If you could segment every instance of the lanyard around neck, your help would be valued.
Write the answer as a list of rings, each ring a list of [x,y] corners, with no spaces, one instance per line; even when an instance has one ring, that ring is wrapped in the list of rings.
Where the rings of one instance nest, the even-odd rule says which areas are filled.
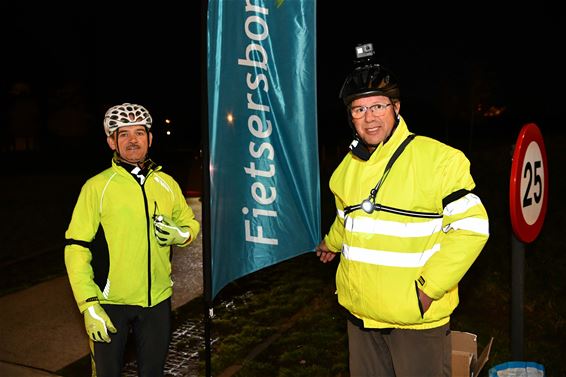
[[[409,143],[415,138],[416,134],[410,134],[397,148],[394,153],[389,160],[385,168],[384,172],[382,176],[375,186],[370,192],[369,198],[364,199],[359,205],[349,206],[344,208],[344,216],[358,209],[362,209],[368,214],[373,212],[376,208],[375,199],[380,188],[384,182],[388,175],[394,163]]]

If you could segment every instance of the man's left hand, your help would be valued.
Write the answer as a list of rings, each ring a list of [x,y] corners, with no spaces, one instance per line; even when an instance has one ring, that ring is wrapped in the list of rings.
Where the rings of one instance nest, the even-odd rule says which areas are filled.
[[[423,313],[424,314],[430,307],[432,303],[433,299],[431,298],[427,295],[420,289],[418,289],[418,297],[422,307]]]

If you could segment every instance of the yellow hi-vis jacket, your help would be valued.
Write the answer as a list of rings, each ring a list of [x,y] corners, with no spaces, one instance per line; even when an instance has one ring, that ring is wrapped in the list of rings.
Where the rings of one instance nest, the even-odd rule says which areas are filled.
[[[105,304],[132,305],[144,307],[153,307],[171,296],[173,283],[171,276],[171,247],[158,245],[152,215],[163,215],[169,217],[178,225],[188,229],[190,237],[183,247],[194,241],[200,230],[200,225],[188,204],[177,182],[169,175],[161,171],[161,166],[149,169],[141,185],[114,157],[111,167],[89,179],[83,186],[73,212],[71,221],[66,232],[65,262],[72,291],[81,313],[96,301]]]
[[[325,239],[326,244],[332,252],[342,252],[336,276],[337,291],[339,303],[362,321],[365,328],[386,328],[425,329],[438,327],[448,322],[451,314],[458,304],[458,283],[478,256],[489,237],[488,215],[479,198],[470,192],[475,186],[470,170],[470,163],[462,152],[430,138],[419,136],[412,140],[394,163],[378,191],[375,202],[378,208],[370,214],[361,209],[348,212],[347,207],[358,205],[369,196],[371,191],[383,175],[386,165],[398,147],[410,134],[403,118],[388,141],[378,146],[367,162],[348,153],[330,178],[330,188],[335,197],[337,215]],[[418,302],[417,287],[434,300],[423,316]]]

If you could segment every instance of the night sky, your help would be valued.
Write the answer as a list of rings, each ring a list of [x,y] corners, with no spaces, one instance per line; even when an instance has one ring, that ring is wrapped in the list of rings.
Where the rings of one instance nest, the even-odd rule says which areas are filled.
[[[351,67],[354,46],[359,43],[374,42],[377,60],[396,72],[401,84],[402,113],[414,131],[449,140],[452,134],[458,140],[458,124],[468,125],[473,109],[502,108],[505,122],[516,125],[526,121],[538,121],[543,131],[555,125],[563,101],[564,61],[561,57],[563,14],[543,3],[506,6],[479,1],[446,5],[425,3],[356,1],[341,5],[318,1],[317,37],[319,129],[320,142],[324,144],[336,139],[329,130],[334,130],[349,140],[350,134],[344,122],[343,106],[337,98],[341,83]],[[158,124],[168,117],[173,119],[181,136],[177,141],[199,148],[201,126],[201,78],[202,40],[200,3],[195,1],[182,6],[154,5],[142,8],[138,2],[130,7],[99,7],[91,10],[45,6],[2,10],[1,30],[3,65],[0,85],[4,126],[8,123],[15,86],[24,82],[40,108],[40,117],[58,107],[63,108],[70,102],[88,114],[83,131],[51,126],[43,139],[43,150],[75,134],[94,144],[103,140],[84,136],[101,135],[102,116],[109,106],[126,101],[142,103],[151,111]],[[3,140],[10,134],[3,126]],[[3,151],[9,149],[3,141]]]
[[[8,47],[9,54],[4,54],[4,71],[9,74],[2,76],[3,97],[17,81],[30,82],[33,93],[40,97],[52,97],[71,87],[78,92],[101,125],[103,113],[109,106],[123,102],[137,102],[145,105],[158,120],[175,115],[182,122],[194,121],[194,113],[199,114],[199,89],[200,30],[198,8],[191,12],[182,12],[178,9],[153,10],[136,6],[129,9],[121,8],[98,9],[93,11],[46,9],[46,13],[17,11],[9,13],[2,12],[2,17],[9,19],[2,26],[3,45]]]
[[[360,6],[333,10],[328,17],[319,14],[318,36],[320,65],[336,66],[345,71],[325,72],[319,70],[319,81],[330,84],[335,90],[319,90],[319,103],[339,103],[332,95],[336,94],[350,66],[348,58],[354,44],[367,41],[375,43],[377,59],[396,73],[401,85],[402,113],[414,131],[441,138],[460,124],[469,124],[471,109],[495,107],[505,109],[500,118],[502,122],[518,124],[529,121],[538,121],[546,129],[559,126],[551,123],[558,118],[564,97],[561,89],[565,83],[564,58],[558,56],[562,54],[564,15],[542,4],[525,7],[516,4],[508,7],[481,1],[454,3],[449,7],[435,2],[424,2],[417,6],[396,2],[397,6],[393,8],[386,2],[359,2]],[[329,60],[338,61],[338,65],[328,64]]]

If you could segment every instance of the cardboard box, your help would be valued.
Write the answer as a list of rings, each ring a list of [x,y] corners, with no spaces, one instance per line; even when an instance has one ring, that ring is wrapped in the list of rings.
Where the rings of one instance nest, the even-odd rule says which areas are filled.
[[[493,336],[478,358],[477,345],[477,335],[467,332],[455,331],[451,331],[452,351],[452,377],[477,377],[487,361],[490,353],[493,340]]]

